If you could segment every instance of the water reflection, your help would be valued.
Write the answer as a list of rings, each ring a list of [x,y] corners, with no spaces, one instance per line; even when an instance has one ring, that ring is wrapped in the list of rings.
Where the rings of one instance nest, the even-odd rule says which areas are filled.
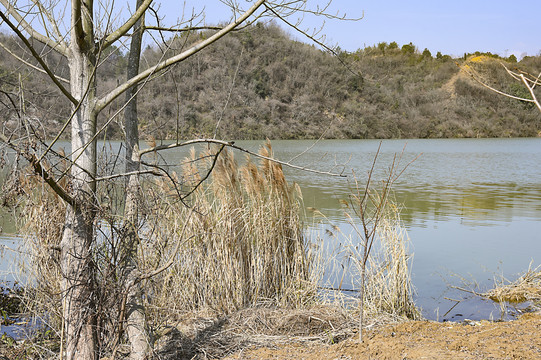
[[[511,222],[515,218],[539,219],[541,215],[541,187],[527,186],[518,186],[514,184],[473,184],[469,187],[459,188],[453,186],[411,187],[402,186],[394,191],[394,201],[401,206],[401,218],[407,227],[425,227],[427,221],[459,221],[470,226],[497,226],[502,223]],[[305,206],[321,210],[331,221],[340,221],[344,218],[339,199],[347,199],[349,192],[344,189],[330,191],[330,190],[301,184]]]
[[[405,204],[402,213],[402,219],[409,226],[422,225],[423,220],[429,219],[443,221],[452,217],[459,217],[461,221],[473,226],[492,226],[502,222],[511,222],[515,217],[537,219],[540,214],[539,204],[541,204],[541,188],[530,186],[518,186],[514,184],[472,184],[472,186],[464,188],[459,188],[448,186],[439,186],[431,188],[421,188],[401,189],[396,194],[396,202]]]

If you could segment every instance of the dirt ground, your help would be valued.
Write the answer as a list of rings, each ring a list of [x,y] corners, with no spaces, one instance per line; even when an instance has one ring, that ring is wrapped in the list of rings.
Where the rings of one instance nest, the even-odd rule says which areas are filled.
[[[541,314],[526,314],[517,320],[509,322],[470,321],[462,323],[422,321],[414,321],[386,326],[382,328],[366,331],[364,343],[359,344],[356,336],[332,345],[306,342],[260,348],[252,348],[237,352],[227,357],[228,360],[239,359],[249,360],[254,359],[302,359],[306,360],[319,359],[507,359],[541,359]]]
[[[168,329],[158,341],[154,360],[199,359],[255,360],[274,359],[295,360],[343,359],[376,360],[451,359],[541,359],[541,313],[524,314],[517,320],[508,322],[468,321],[460,322],[406,321],[398,322],[386,320],[372,322],[373,327],[364,333],[365,341],[359,345],[355,319],[330,306],[307,310],[247,309],[218,320],[210,316],[198,316]],[[42,359],[34,353],[35,348],[23,343],[12,345],[0,340],[0,359]]]

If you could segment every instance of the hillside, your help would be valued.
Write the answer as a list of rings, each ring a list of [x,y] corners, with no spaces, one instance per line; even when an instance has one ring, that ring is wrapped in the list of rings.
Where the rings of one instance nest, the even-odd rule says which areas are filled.
[[[541,57],[527,57],[517,64],[510,59],[472,54],[456,59],[438,53],[434,58],[428,50],[420,52],[411,44],[382,43],[350,53],[341,52],[339,59],[312,46],[290,39],[278,26],[257,24],[227,37],[165,73],[158,75],[142,89],[139,98],[139,118],[142,137],[167,138],[188,138],[196,136],[212,136],[216,131],[218,138],[237,139],[284,139],[319,138],[324,132],[326,138],[416,138],[537,136],[541,130],[541,115],[533,106],[499,96],[480,86],[463,73],[459,66],[473,66],[494,86],[517,95],[526,95],[523,88],[506,74],[500,62],[534,72],[541,70]],[[47,138],[58,131],[69,114],[69,105],[43,75],[31,71],[3,50],[0,55],[0,106],[8,110],[6,125],[19,127],[8,92],[16,101],[22,93],[26,102],[26,112],[34,127]],[[114,49],[103,57],[98,71],[99,85],[98,92],[103,93],[125,78],[126,55]],[[169,47],[168,53],[177,53],[188,44],[208,36],[208,31],[168,40],[161,48]],[[63,60],[44,49],[42,53],[57,74],[68,78],[69,73]],[[162,56],[157,46],[144,49],[143,64],[152,64]],[[106,132],[107,138],[122,138],[119,115]],[[118,102],[100,115],[102,123],[120,107]],[[2,34],[3,42],[16,42]]]

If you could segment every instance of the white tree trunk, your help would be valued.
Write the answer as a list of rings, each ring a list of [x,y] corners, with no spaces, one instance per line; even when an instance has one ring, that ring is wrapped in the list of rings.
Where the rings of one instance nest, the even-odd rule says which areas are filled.
[[[95,59],[90,50],[82,48],[75,40],[71,42],[75,45],[70,48],[69,58],[71,95],[81,103],[72,120],[71,143],[72,149],[71,188],[70,192],[75,201],[75,206],[68,206],[65,221],[65,226],[61,243],[61,267],[63,278],[61,285],[63,297],[63,307],[65,359],[95,360],[97,357],[95,271],[92,256],[92,246],[94,239],[94,222],[96,210],[95,192],[96,186],[94,179],[96,175],[96,143],[93,139],[96,132],[96,114],[93,107],[95,102],[95,81],[92,76],[95,65]]]

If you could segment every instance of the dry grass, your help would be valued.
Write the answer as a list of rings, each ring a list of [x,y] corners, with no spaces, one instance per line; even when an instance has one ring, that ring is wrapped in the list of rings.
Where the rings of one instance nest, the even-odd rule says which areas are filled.
[[[540,267],[533,269],[530,267],[523,275],[513,282],[504,281],[504,280],[493,289],[481,295],[496,302],[501,303],[507,302],[510,303],[520,303],[530,301],[537,305],[541,305],[541,271]]]
[[[356,298],[337,292],[328,297],[320,288],[324,270],[329,261],[321,246],[314,246],[306,236],[301,192],[296,184],[288,184],[279,164],[265,160],[255,163],[249,159],[240,167],[231,152],[223,150],[214,164],[216,148],[201,154],[194,153],[183,161],[181,175],[172,174],[172,178],[148,179],[141,183],[139,246],[137,254],[137,266],[144,279],[141,284],[149,328],[161,338],[155,344],[157,358],[206,354],[210,357],[222,356],[249,345],[262,345],[293,340],[335,342],[352,335],[356,330]],[[47,313],[46,322],[59,337],[61,326],[61,308],[59,247],[66,208],[55,195],[45,189],[39,198],[28,197],[25,213],[28,257],[24,270],[33,277],[36,287],[25,299],[29,309],[39,316]],[[369,258],[365,300],[369,327],[407,317],[414,318],[419,315],[411,299],[412,292],[408,267],[407,236],[401,226],[396,207],[390,206],[377,229],[378,244]],[[96,294],[101,332],[101,356],[126,353],[122,333],[122,270],[118,250],[123,238],[120,196],[115,193],[123,184],[119,181],[101,188],[100,199],[107,199],[113,209],[99,209],[96,239],[93,252],[96,269]],[[260,154],[272,158],[272,149],[269,143],[260,149]],[[357,244],[352,241],[348,250],[352,258],[356,258]],[[181,202],[178,195],[194,190],[192,194]],[[210,179],[198,186],[212,167]],[[358,272],[352,271],[350,275],[354,282]],[[144,277],[160,268],[156,276]]]
[[[194,212],[181,203],[173,204],[158,215],[161,229],[174,229],[161,235],[153,229],[152,240],[158,243],[160,257],[146,258],[146,267],[157,267],[162,258],[176,257],[173,265],[157,277],[151,280],[152,306],[157,317],[164,311],[180,312],[207,308],[218,312],[227,313],[238,309],[260,305],[298,307],[315,300],[317,283],[311,280],[310,261],[301,214],[302,202],[298,186],[287,184],[280,165],[263,159],[258,166],[249,160],[242,166],[238,165],[231,152],[223,151],[212,172],[210,183],[201,186],[192,194],[191,203]],[[197,155],[193,151],[191,157],[184,161],[183,172],[184,184],[189,187],[197,185],[213,157],[207,157],[209,163],[204,166],[196,161]],[[262,155],[272,156],[272,148],[268,144],[260,150]],[[162,184],[164,195],[173,191],[166,184]],[[177,241],[182,241],[182,245],[177,251],[176,246]]]
[[[336,343],[354,334],[354,322],[349,313],[335,306],[319,305],[304,309],[252,308],[243,309],[217,318],[207,313],[189,312],[177,326],[164,329],[157,343],[155,359],[196,359],[221,358],[248,347],[275,346],[280,344],[295,343]]]
[[[40,322],[48,325],[51,329],[58,330],[61,324],[61,294],[60,287],[61,275],[59,263],[60,259],[60,243],[63,229],[66,207],[65,203],[51,190],[46,186],[42,186],[39,179],[33,176],[26,179],[25,187],[40,194],[34,193],[27,197],[22,214],[22,221],[24,225],[20,232],[25,233],[21,260],[19,267],[24,279],[23,283],[24,293],[21,299],[27,312],[38,318]]]
[[[366,294],[366,304],[369,314],[375,315],[383,313],[415,319],[420,318],[420,313],[413,301],[414,290],[411,281],[410,264],[412,257],[408,251],[409,238],[405,230],[401,225],[397,207],[391,215],[395,218],[385,217],[379,226],[377,232],[381,246],[373,255],[369,257],[367,289]]]
[[[366,315],[373,319],[383,316],[387,318],[401,319],[420,319],[421,315],[413,300],[414,291],[411,280],[411,272],[410,267],[413,257],[408,251],[409,239],[406,231],[402,225],[399,213],[399,208],[389,201],[386,207],[385,212],[376,230],[376,239],[369,255],[366,268],[367,274],[365,288],[364,310]],[[353,266],[350,272],[350,283],[360,286],[359,281],[361,269],[362,247],[358,242],[358,233],[353,236],[344,236],[346,243],[344,252],[353,260]],[[354,217],[349,218],[354,221]]]

